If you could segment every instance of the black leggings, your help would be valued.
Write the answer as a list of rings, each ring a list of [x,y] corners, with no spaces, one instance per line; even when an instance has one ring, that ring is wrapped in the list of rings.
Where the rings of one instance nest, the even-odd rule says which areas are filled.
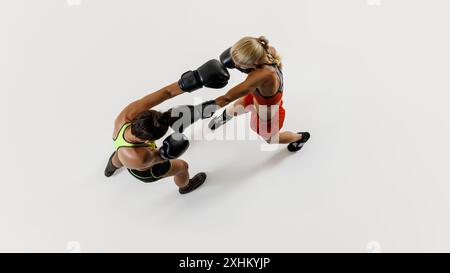
[[[143,171],[136,170],[132,169],[128,169],[129,173],[136,178],[146,183],[154,182],[160,179],[165,175],[167,174],[171,167],[171,165],[170,161],[164,161],[166,162],[156,164],[151,167],[150,169]]]

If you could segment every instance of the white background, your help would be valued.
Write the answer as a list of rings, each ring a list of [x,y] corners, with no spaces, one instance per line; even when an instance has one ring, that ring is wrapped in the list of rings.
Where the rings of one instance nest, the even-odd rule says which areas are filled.
[[[299,1],[234,0],[222,1],[54,0],[32,1],[15,0],[0,2],[0,111],[2,119],[0,193],[0,251],[81,252],[285,252],[450,251],[449,190],[449,100],[450,44],[448,32],[450,2],[443,0],[321,0]],[[311,132],[312,138],[300,153],[290,155],[282,146],[271,152],[261,152],[260,140],[194,141],[183,158],[189,162],[191,174],[206,170],[209,179],[199,190],[185,196],[180,195],[170,178],[149,185],[139,182],[123,171],[108,180],[103,175],[103,169],[113,148],[111,137],[114,118],[126,104],[177,80],[185,70],[195,68],[210,58],[217,58],[222,51],[245,35],[265,35],[284,57],[286,122],[285,129]],[[245,78],[234,70],[230,84],[223,90],[204,89],[181,96],[158,107],[161,111],[175,105],[215,98]]]

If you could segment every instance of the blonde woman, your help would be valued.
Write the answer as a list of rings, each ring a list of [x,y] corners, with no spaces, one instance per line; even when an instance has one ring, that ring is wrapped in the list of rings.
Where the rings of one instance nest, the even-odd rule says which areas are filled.
[[[209,124],[210,129],[214,130],[221,126],[233,117],[244,113],[251,112],[251,118],[250,125],[251,129],[261,136],[267,143],[273,143],[288,144],[288,151],[295,152],[300,150],[310,137],[309,132],[300,132],[298,133],[286,131],[280,132],[284,122],[285,116],[285,111],[282,100],[284,89],[281,58],[274,47],[270,46],[268,40],[263,36],[258,38],[252,37],[245,37],[241,39],[230,48],[223,52],[220,57],[220,61],[228,68],[235,68],[248,75],[244,81],[234,87],[225,94],[215,99],[217,108],[226,106],[235,100],[233,105],[224,110],[222,114],[212,119]]]

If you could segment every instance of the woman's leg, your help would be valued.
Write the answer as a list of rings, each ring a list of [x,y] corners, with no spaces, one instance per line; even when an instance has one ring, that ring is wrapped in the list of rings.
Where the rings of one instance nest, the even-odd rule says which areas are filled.
[[[283,132],[280,132],[279,135],[279,143],[282,144],[286,144],[301,140],[302,138],[302,134],[298,133],[290,132],[291,131],[287,131]]]
[[[265,141],[270,144],[287,144],[293,142],[298,141],[302,139],[302,134],[298,133],[290,132],[291,131],[287,131],[283,132],[280,132],[267,138],[264,138]]]
[[[118,151],[114,152],[114,154],[112,158],[112,164],[118,169],[122,167],[123,167],[123,165],[119,159],[118,154],[117,156],[117,152]]]
[[[269,121],[268,125],[267,122],[262,123],[267,127],[274,129],[277,132],[274,134],[269,136],[263,137],[267,143],[272,144],[288,144],[288,150],[294,152],[300,150],[305,143],[309,140],[310,136],[309,132],[301,132],[297,133],[288,131],[281,132],[277,131],[282,128],[284,122],[285,116],[285,111],[281,104],[279,110],[277,117],[275,117],[275,120]],[[278,122],[274,124],[273,122]],[[258,122],[261,123],[261,121]]]
[[[189,178],[189,174],[188,170],[189,166],[187,162],[180,159],[170,160],[171,167],[167,173],[163,176],[166,177],[173,176],[175,184],[179,187],[179,191],[182,195],[190,192],[196,189],[203,184],[206,179],[206,174],[202,172],[199,173],[190,179]]]
[[[171,166],[169,170],[163,177],[168,177],[173,176],[175,184],[179,187],[183,187],[187,185],[189,181],[189,174],[188,170],[189,166],[187,162],[183,160],[180,159],[170,160]]]
[[[300,150],[307,141],[309,140],[310,136],[309,132],[298,133],[288,132],[281,132],[276,135],[274,135],[268,138],[264,138],[267,143],[272,144],[288,144],[287,149],[292,152],[296,152]]]
[[[117,151],[115,151],[110,157],[104,171],[105,176],[108,177],[112,176],[115,172],[118,169],[122,167],[123,167],[123,165],[120,161],[117,154]]]

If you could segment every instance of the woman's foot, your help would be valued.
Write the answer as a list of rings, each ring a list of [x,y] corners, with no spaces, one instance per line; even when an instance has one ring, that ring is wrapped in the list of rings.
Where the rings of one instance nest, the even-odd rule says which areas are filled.
[[[112,158],[114,157],[115,153],[115,151],[110,157],[106,167],[104,171],[105,176],[108,177],[112,176],[117,169],[119,169],[120,168],[115,167],[112,162]]]
[[[196,174],[193,178],[189,179],[189,183],[186,186],[179,188],[179,193],[181,194],[185,194],[193,191],[199,187],[203,184],[207,177],[205,173],[203,172],[199,172],[201,173]]]
[[[302,136],[302,138],[300,140],[293,142],[289,144],[288,143],[287,149],[292,152],[296,152],[300,150],[303,146],[309,139],[310,137],[310,133],[308,132],[300,132],[297,134],[301,134]]]

